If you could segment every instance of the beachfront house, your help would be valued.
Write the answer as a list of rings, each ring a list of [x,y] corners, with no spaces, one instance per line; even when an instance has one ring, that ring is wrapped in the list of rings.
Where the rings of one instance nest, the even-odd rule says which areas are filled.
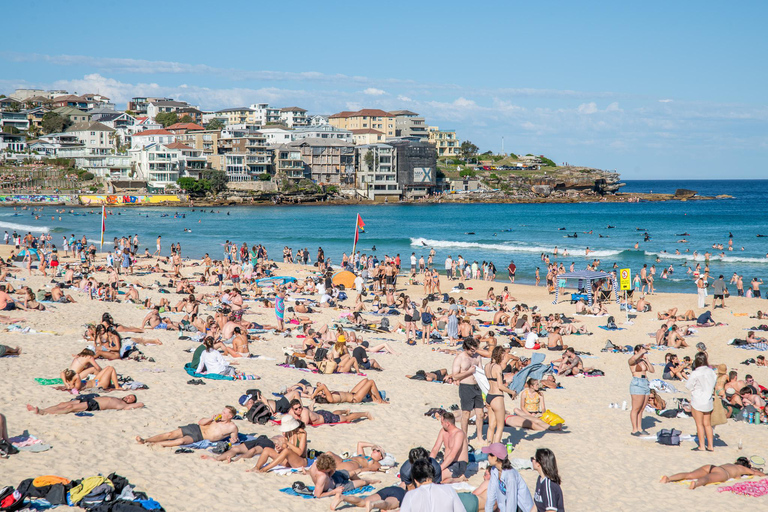
[[[147,130],[135,133],[131,137],[131,149],[140,148],[154,143],[163,144],[168,144],[175,141],[176,136],[167,130],[163,129],[154,129],[152,130]]]
[[[414,112],[407,110],[400,110],[390,112],[395,118],[395,137],[408,137],[424,141],[428,140],[429,136],[425,119]]]
[[[395,116],[388,112],[378,109],[363,109],[358,111],[345,111],[329,116],[329,123],[338,128],[352,130],[363,130],[368,129],[375,130],[384,134],[385,138],[390,137],[395,137]]]
[[[341,140],[309,138],[288,142],[279,147],[278,151],[287,150],[298,151],[308,171],[309,178],[316,183],[330,185],[354,185],[354,175],[355,153],[353,144]]]
[[[144,147],[128,150],[135,179],[143,180],[147,182],[148,187],[155,189],[162,189],[175,188],[177,180],[181,177],[189,177],[198,178],[200,173],[207,167],[206,158],[201,151],[184,144],[176,142],[166,144],[152,143]]]
[[[291,107],[281,108],[279,112],[279,118],[282,123],[291,128],[308,126],[308,119],[306,114],[307,110],[295,106]]]
[[[428,137],[429,143],[435,147],[438,157],[449,157],[458,156],[460,153],[460,143],[457,138],[455,130],[451,129],[446,129],[442,130],[436,126],[430,126],[428,129]]]
[[[392,145],[378,143],[376,144],[359,145],[355,147],[356,157],[355,188],[358,196],[375,201],[394,201],[399,200],[402,192],[397,180],[397,153]]]

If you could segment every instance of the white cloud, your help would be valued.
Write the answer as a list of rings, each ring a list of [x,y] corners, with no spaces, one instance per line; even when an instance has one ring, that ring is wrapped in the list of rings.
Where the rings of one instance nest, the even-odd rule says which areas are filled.
[[[599,111],[595,102],[589,102],[591,103],[586,103],[579,105],[578,110],[579,113],[586,114],[593,114]]]
[[[398,95],[397,98],[399,101],[409,103],[407,102],[412,102],[415,101],[411,98],[407,96],[402,95]]]
[[[659,103],[670,103],[674,101],[671,99],[661,99],[660,98]]]
[[[387,94],[384,90],[371,87],[362,91],[364,95],[365,94],[371,96],[381,96]]]

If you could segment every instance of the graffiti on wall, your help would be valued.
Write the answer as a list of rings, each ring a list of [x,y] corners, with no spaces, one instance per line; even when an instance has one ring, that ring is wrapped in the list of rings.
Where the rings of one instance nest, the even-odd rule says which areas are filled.
[[[180,202],[180,199],[174,195],[83,195],[79,197],[81,204],[86,205],[100,205],[104,204],[111,205],[150,204],[170,202]]]
[[[14,194],[10,195],[0,195],[0,203],[53,203],[72,202],[72,196],[68,195],[59,195],[55,194],[51,195],[41,195],[19,194]]]

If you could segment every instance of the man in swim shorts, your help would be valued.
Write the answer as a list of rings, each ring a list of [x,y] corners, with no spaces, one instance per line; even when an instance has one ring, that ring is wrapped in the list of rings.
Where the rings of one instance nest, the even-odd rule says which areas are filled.
[[[43,409],[28,404],[26,409],[39,415],[62,414],[109,410],[127,410],[145,407],[143,403],[138,403],[135,395],[131,394],[121,399],[110,397],[101,397],[97,395],[84,395],[70,401],[65,402]]]
[[[466,480],[465,475],[468,463],[468,443],[466,434],[460,429],[455,426],[455,418],[453,414],[449,412],[445,412],[442,416],[441,421],[441,429],[439,433],[435,444],[429,456],[434,458],[444,445],[445,448],[443,462],[441,463],[442,479],[442,483],[449,483],[462,481]],[[481,416],[479,421],[482,422]]]
[[[189,424],[168,432],[150,437],[145,439],[137,436],[135,440],[141,444],[158,444],[164,447],[171,447],[195,443],[204,440],[216,442],[229,437],[230,442],[234,443],[238,441],[238,430],[232,421],[237,412],[233,406],[226,406],[220,414],[207,418],[202,418],[195,424]]]
[[[445,378],[459,383],[459,389],[460,407],[462,412],[461,423],[461,428],[468,436],[468,426],[470,417],[474,411],[476,422],[476,440],[485,442],[482,433],[482,422],[484,405],[481,391],[474,376],[475,368],[481,364],[481,358],[477,355],[478,342],[472,337],[463,339],[463,351],[454,358],[452,373]]]
[[[366,497],[342,495],[343,490],[337,489],[337,493],[334,498],[330,506],[331,510],[336,510],[342,502],[348,503],[369,510],[375,509],[382,510],[394,510],[399,508],[405,495],[405,490],[397,486],[390,486],[381,489]]]
[[[339,493],[348,492],[360,487],[379,482],[376,480],[366,480],[359,477],[355,471],[337,470],[336,466],[336,462],[332,456],[328,454],[321,454],[310,468],[309,473],[315,486],[313,495],[317,498],[332,496]]]

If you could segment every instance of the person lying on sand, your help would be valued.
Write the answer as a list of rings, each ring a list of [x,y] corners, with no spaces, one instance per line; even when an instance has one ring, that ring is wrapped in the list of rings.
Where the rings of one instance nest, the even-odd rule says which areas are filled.
[[[86,395],[43,409],[28,404],[26,409],[39,415],[64,414],[83,412],[110,410],[130,410],[144,407],[144,403],[138,403],[135,395],[131,394],[121,399],[110,397],[103,397],[91,395]]]
[[[201,419],[196,423],[182,426],[174,430],[147,438],[136,436],[136,441],[141,444],[158,444],[163,447],[171,447],[196,443],[205,440],[216,442],[229,437],[230,442],[234,443],[238,441],[238,428],[232,421],[236,413],[235,407],[227,406],[217,415]]]
[[[334,410],[333,412],[322,410],[314,411],[304,407],[299,399],[295,399],[290,401],[290,408],[289,415],[307,425],[313,426],[327,424],[352,422],[359,419],[365,418],[372,420],[373,418],[370,412],[362,413],[352,413],[348,410]]]
[[[366,397],[370,396],[372,402],[380,404],[389,403],[383,399],[375,382],[371,379],[364,378],[359,382],[348,392],[330,390],[325,384],[318,382],[315,390],[310,399],[319,404],[352,403],[360,403],[365,401]]]
[[[255,466],[246,472],[267,472],[280,465],[287,466],[293,468],[303,468],[307,466],[307,440],[306,427],[304,423],[286,415],[282,420],[280,429],[284,437],[284,442],[273,447],[264,447]]]
[[[233,445],[229,450],[217,456],[205,454],[201,455],[202,459],[212,460],[229,463],[242,459],[247,459],[262,454],[265,449],[269,448],[275,450],[279,454],[285,449],[286,443],[285,436],[281,435],[274,436],[270,438],[261,434],[258,438]]]
[[[54,389],[65,391],[80,391],[84,389],[101,388],[106,391],[118,389],[120,387],[115,369],[111,366],[107,366],[95,375],[95,379],[81,379],[75,371],[71,369],[66,369],[61,372],[60,376],[63,382],[63,386],[56,386]]]
[[[312,480],[315,485],[314,494],[316,498],[335,496],[340,488],[342,492],[347,492],[363,486],[378,483],[378,480],[368,480],[360,478],[357,471],[337,470],[336,461],[330,454],[321,454],[310,468],[309,473]]]
[[[0,344],[0,357],[13,356],[17,356],[21,355],[22,351],[20,347],[13,348],[9,346]]]
[[[419,370],[413,375],[406,375],[407,379],[418,380],[422,380],[430,382],[434,381],[441,382],[449,382],[450,379],[446,380],[448,373],[447,369],[437,369],[439,370],[429,371]],[[451,351],[455,354],[458,351]]]
[[[766,475],[762,471],[752,468],[749,460],[745,457],[740,457],[732,464],[724,464],[719,466],[708,464],[701,467],[691,472],[674,474],[670,476],[662,476],[661,483],[677,482],[683,480],[693,480],[688,488],[692,489],[713,483],[721,483],[733,478],[738,478],[742,476],[751,475],[761,477]]]

